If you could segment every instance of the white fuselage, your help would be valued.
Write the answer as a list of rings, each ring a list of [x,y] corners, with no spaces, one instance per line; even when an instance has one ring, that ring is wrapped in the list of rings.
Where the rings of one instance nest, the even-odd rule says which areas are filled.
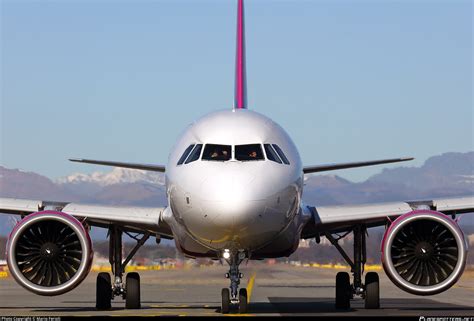
[[[179,249],[191,256],[209,256],[225,249],[242,249],[254,254],[263,249],[267,254],[269,244],[278,240],[281,244],[274,251],[282,250],[282,246],[293,248],[299,237],[296,232],[300,229],[301,217],[300,210],[303,180],[302,162],[296,147],[286,132],[277,124],[270,119],[256,112],[245,109],[235,109],[212,112],[199,119],[187,127],[172,149],[167,166],[166,179],[169,208],[164,218],[172,228]],[[277,144],[284,153],[290,164],[280,163],[270,160],[266,151],[262,160],[241,161],[236,159],[236,146],[259,143],[265,152],[264,144]],[[232,155],[226,161],[202,160],[206,144],[211,144],[231,146]],[[187,147],[195,144],[202,144],[199,159],[191,162],[177,165]]]

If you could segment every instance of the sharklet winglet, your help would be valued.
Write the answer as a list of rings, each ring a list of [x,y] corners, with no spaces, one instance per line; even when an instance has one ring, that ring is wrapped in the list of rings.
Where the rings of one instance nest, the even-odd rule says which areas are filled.
[[[246,109],[247,107],[246,73],[245,48],[245,36],[244,13],[244,7],[243,0],[238,0],[237,17],[237,30],[236,53],[236,64],[235,87],[235,94],[234,109]]]

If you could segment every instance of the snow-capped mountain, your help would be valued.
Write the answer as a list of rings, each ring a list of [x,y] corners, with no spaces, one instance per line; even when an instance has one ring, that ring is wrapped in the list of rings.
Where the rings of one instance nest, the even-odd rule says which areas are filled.
[[[164,185],[164,175],[161,173],[130,169],[120,168],[115,168],[109,172],[95,172],[90,174],[76,173],[64,177],[58,178],[55,182],[60,185],[71,184],[96,184],[102,187],[111,185],[127,183],[147,183],[160,185]]]
[[[397,167],[383,170],[363,182],[355,183],[335,175],[306,175],[305,186],[303,198],[306,203],[321,206],[326,205],[363,203],[408,200],[467,195],[474,195],[474,151],[465,153],[448,153],[430,158],[420,167]],[[0,197],[8,197],[116,205],[159,206],[166,206],[167,202],[163,173],[117,168],[109,171],[86,174],[79,173],[53,180],[41,175],[16,169],[10,169],[0,166]],[[7,225],[5,216],[0,214],[0,235],[8,233],[11,224]],[[463,220],[474,222],[473,215]]]

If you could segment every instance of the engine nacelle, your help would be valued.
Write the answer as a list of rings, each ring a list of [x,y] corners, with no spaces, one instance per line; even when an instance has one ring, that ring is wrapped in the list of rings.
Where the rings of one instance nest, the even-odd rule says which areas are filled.
[[[394,221],[386,231],[382,243],[382,259],[384,270],[393,283],[406,292],[418,295],[431,295],[443,292],[451,287],[463,273],[466,262],[467,246],[463,233],[458,226],[450,217],[438,212],[427,210],[416,210],[401,216]]]
[[[70,215],[61,212],[49,211],[42,211],[27,216],[17,224],[11,233],[7,245],[7,260],[9,269],[12,275],[18,283],[28,290],[37,294],[48,296],[59,295],[72,290],[81,283],[88,274],[91,266],[93,254],[90,237],[87,231],[79,221]]]

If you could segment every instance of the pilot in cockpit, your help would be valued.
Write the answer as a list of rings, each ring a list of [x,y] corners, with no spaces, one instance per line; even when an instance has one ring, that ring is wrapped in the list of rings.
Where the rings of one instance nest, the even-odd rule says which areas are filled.
[[[212,152],[211,157],[212,159],[216,159],[219,155],[218,150],[216,149]]]
[[[215,148],[217,149],[214,149],[210,156],[211,159],[218,160],[228,160],[229,158],[229,154],[227,150],[225,149],[221,149]]]

